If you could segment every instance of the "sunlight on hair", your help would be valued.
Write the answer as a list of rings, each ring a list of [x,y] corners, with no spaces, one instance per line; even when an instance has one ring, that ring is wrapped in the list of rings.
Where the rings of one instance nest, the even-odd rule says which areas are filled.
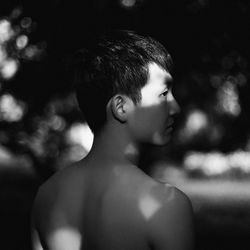
[[[0,69],[0,73],[4,79],[7,79],[5,80],[12,78],[16,73],[18,69],[18,65],[19,65],[18,61],[13,59],[8,59],[4,61],[3,61]]]
[[[16,100],[12,95],[8,94],[4,94],[0,99],[0,120],[4,120],[9,122],[13,122],[21,120],[24,114],[25,107],[24,103],[21,102]]]
[[[143,215],[146,219],[150,219],[160,208],[161,206],[159,202],[156,199],[149,195],[144,195],[139,201],[139,208]]]
[[[62,249],[80,249],[81,247],[82,241],[82,237],[80,232],[76,229],[68,226],[69,227],[63,227],[56,230],[49,235],[49,242],[52,242],[52,244],[51,248]]]

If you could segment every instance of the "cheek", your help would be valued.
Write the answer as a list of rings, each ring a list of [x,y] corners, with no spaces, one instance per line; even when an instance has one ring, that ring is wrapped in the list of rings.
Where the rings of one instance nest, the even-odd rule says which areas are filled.
[[[165,108],[166,107],[158,106],[157,107],[153,107],[139,110],[133,114],[129,121],[129,128],[131,133],[134,138],[141,140],[153,140],[155,134],[161,134],[163,131],[166,125],[167,112]]]
[[[138,139],[143,137],[148,136],[151,134],[152,126],[152,122],[151,117],[148,113],[140,112],[136,112],[130,121],[129,125],[131,133],[132,133],[133,137],[135,137]]]

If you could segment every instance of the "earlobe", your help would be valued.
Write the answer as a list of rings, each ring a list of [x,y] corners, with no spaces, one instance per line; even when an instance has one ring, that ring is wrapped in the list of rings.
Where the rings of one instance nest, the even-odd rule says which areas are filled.
[[[117,120],[123,123],[125,123],[127,119],[126,104],[127,101],[125,96],[121,95],[115,95],[111,100],[111,109],[113,117]]]

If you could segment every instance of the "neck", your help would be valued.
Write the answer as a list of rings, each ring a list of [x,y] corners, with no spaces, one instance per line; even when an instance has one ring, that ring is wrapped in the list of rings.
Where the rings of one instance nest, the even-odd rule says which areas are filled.
[[[103,163],[107,162],[112,163],[121,163],[133,165],[137,165],[139,160],[139,148],[137,144],[133,141],[126,130],[122,125],[118,126],[114,126],[110,125],[105,127],[101,132],[95,135],[93,145],[90,152],[86,158],[93,161],[100,161]]]

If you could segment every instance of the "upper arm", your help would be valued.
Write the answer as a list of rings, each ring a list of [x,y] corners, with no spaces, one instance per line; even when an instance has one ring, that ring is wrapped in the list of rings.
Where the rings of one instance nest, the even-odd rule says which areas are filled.
[[[35,250],[68,250],[70,249],[75,250],[79,250],[81,247],[81,237],[80,233],[76,229],[69,227],[63,226],[65,227],[60,227],[50,231],[49,233],[43,236],[43,239],[45,247],[43,249],[37,230],[34,228],[31,229],[32,239],[32,249]]]
[[[51,192],[46,192],[43,187],[39,191],[34,203],[32,212],[31,221],[31,232],[32,244],[33,250],[79,250],[81,246],[81,235],[78,228],[73,222],[73,216],[69,213],[65,211],[65,204],[61,202],[59,204],[56,200],[54,196],[51,196]]]
[[[187,196],[177,189],[174,188],[173,193],[174,193],[171,199],[164,200],[161,205],[161,207],[149,222],[149,241],[155,250],[190,250],[194,248],[194,236],[193,213],[191,203]]]

